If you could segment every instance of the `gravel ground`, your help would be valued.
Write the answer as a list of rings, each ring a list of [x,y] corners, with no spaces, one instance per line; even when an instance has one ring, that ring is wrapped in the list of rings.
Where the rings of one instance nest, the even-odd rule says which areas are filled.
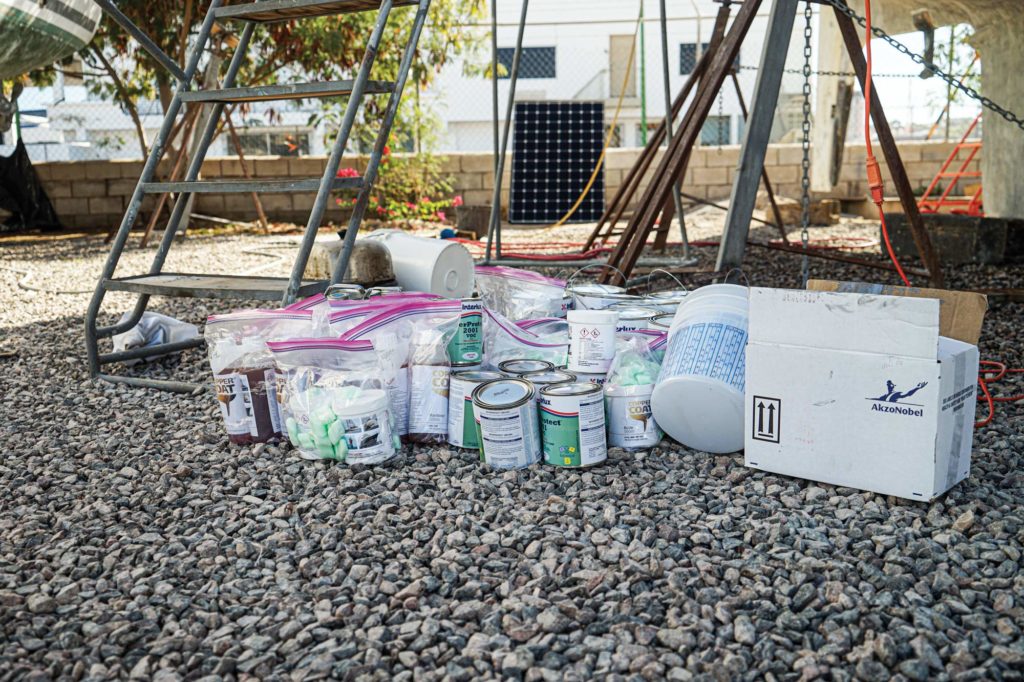
[[[91,288],[105,255],[101,239],[10,242],[0,245],[0,344],[18,355],[0,361],[4,378],[0,409],[0,679],[92,678],[186,679],[468,679],[486,677],[541,679],[1019,679],[1024,676],[1024,575],[1024,405],[1003,405],[992,425],[976,434],[972,476],[930,506],[748,470],[739,456],[711,456],[667,443],[639,455],[613,450],[606,466],[575,472],[540,467],[506,474],[485,470],[471,454],[437,447],[408,449],[390,465],[372,469],[303,462],[280,446],[229,446],[213,398],[144,391],[88,380],[81,337],[87,294],[27,292],[17,282],[65,292]],[[173,253],[169,269],[284,272],[286,265],[257,252],[283,237],[192,238]],[[1009,303],[989,311],[981,355],[1021,366],[1024,307]],[[746,269],[755,284],[793,286],[799,283],[799,257],[757,251]],[[1020,286],[1024,267],[965,267],[950,276],[952,286]],[[191,352],[148,368],[150,375],[199,380],[207,375],[204,354]],[[814,276],[893,281],[893,275],[815,260]],[[206,302],[161,300],[155,309],[198,323],[216,307]],[[722,219],[706,213],[690,225],[695,238],[715,235]],[[874,235],[868,223],[849,223],[814,235]],[[136,251],[125,257],[126,270],[142,271],[149,255]],[[110,319],[130,305],[129,297],[109,296]],[[554,239],[579,239],[583,230],[565,227]],[[507,240],[541,238],[532,232],[507,235]]]

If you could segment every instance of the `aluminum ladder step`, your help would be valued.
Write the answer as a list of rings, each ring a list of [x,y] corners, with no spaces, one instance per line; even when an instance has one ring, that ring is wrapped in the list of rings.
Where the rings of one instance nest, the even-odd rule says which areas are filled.
[[[261,23],[269,23],[297,19],[380,10],[380,0],[267,0],[267,1],[241,4],[218,8],[214,15],[217,20],[240,20]],[[419,0],[394,0],[393,7],[417,5]]]
[[[190,91],[182,92],[180,96],[183,102],[212,102],[223,103],[292,100],[296,99],[337,97],[352,94],[354,80],[317,82]],[[365,94],[379,94],[390,93],[394,87],[393,83],[381,81],[368,81]]]
[[[187,192],[192,193],[247,193],[254,192],[271,194],[276,193],[297,193],[318,191],[321,183],[321,178],[294,179],[256,179],[156,182],[143,183],[143,191],[147,193]],[[344,178],[335,178],[331,185],[331,190],[356,189],[362,187],[364,180],[360,177],[348,177]]]
[[[280,301],[289,284],[288,278],[247,276],[162,273],[121,278],[105,279],[102,284],[107,291],[122,291],[143,294],[186,298],[241,299]],[[321,280],[302,280],[298,292],[298,298],[307,297],[325,290],[328,282]]]

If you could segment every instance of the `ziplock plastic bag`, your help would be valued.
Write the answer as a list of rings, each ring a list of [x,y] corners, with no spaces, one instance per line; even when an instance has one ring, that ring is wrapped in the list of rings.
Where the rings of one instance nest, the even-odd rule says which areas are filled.
[[[451,323],[441,318],[414,321],[409,344],[408,366],[409,378],[408,441],[416,443],[444,444],[447,440],[447,425],[451,364],[448,353],[448,345],[455,334],[457,323]]]
[[[400,445],[394,426],[385,384],[384,371],[370,341],[355,342],[332,339],[295,339],[268,344],[276,362],[285,376],[286,429],[290,441],[305,459],[334,459],[352,464],[376,464],[386,461],[395,455]]]
[[[661,440],[663,435],[654,419],[651,409],[651,398],[660,367],[649,347],[650,342],[640,335],[632,338],[617,340],[617,351],[610,367],[604,387],[608,442],[610,446],[633,450],[655,447]]]
[[[322,292],[294,302],[282,309],[288,311],[307,311],[322,306],[328,306],[328,300]]]
[[[616,352],[626,349],[633,340],[641,340],[652,354],[654,359],[659,365],[662,361],[667,343],[668,333],[664,331],[652,330],[629,330],[616,333]]]
[[[302,311],[252,310],[208,317],[204,333],[218,401],[230,441],[242,444],[268,441],[283,434],[278,393],[276,365],[267,344],[272,341],[314,335],[312,313]]]
[[[500,363],[506,360],[525,359],[545,360],[557,366],[563,366],[567,363],[568,345],[568,335],[560,333],[543,335],[534,334],[531,330],[521,329],[500,314],[485,307],[484,312],[484,341],[486,364],[490,367],[496,369]]]
[[[555,335],[559,334],[564,335],[568,338],[568,323],[566,319],[562,318],[542,318],[538,319],[524,320],[514,323],[521,329],[529,330],[532,333],[542,336]]]
[[[159,313],[145,312],[139,322],[129,330],[112,337],[114,353],[131,349],[168,343],[177,343],[194,339],[199,337],[199,331],[197,326]],[[125,361],[126,366],[142,362],[141,357]],[[125,312],[120,321],[123,322],[130,317],[131,313]],[[145,358],[146,362],[154,361],[157,357]]]
[[[515,320],[549,317],[565,317],[567,308],[567,300],[564,280],[549,278],[529,271],[501,266],[476,266],[475,271],[476,287],[485,306],[503,316]]]
[[[387,387],[395,420],[397,433],[404,437],[409,433],[411,389],[409,364],[410,346],[415,329],[423,325],[429,325],[445,331],[449,340],[453,337],[461,316],[462,308],[461,301],[443,299],[430,301],[421,300],[390,307],[365,321],[344,334],[343,339],[371,341],[382,364],[387,369],[389,383]]]

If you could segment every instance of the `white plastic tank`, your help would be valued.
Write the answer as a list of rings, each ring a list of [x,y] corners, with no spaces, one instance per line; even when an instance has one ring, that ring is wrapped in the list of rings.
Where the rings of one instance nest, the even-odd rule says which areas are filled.
[[[449,298],[465,298],[472,294],[474,287],[474,263],[469,251],[460,243],[438,239],[417,237],[398,230],[379,230],[370,234],[368,238],[380,241],[389,251],[396,281],[404,290],[425,292]]]

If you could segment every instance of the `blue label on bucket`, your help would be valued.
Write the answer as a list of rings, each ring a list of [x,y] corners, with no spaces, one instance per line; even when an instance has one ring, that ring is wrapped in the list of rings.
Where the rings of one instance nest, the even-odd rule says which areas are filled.
[[[696,323],[679,328],[673,333],[659,374],[658,381],[685,374],[704,376],[722,381],[743,392],[745,387],[745,347],[747,339],[747,330],[731,325],[717,322],[713,323]]]

